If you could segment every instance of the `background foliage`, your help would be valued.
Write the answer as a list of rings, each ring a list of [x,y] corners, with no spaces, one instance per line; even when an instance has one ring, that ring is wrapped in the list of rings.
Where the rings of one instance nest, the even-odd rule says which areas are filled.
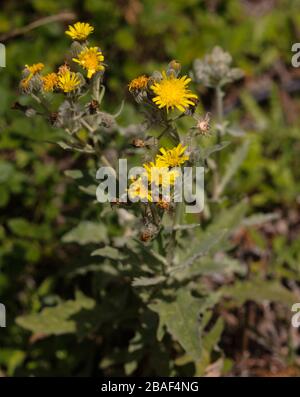
[[[8,328],[0,330],[0,366],[3,376],[40,375],[52,376],[129,375],[259,374],[282,373],[298,374],[299,335],[290,326],[290,305],[297,300],[299,276],[299,106],[300,72],[290,66],[291,44],[299,41],[300,5],[297,0],[226,0],[187,0],[167,1],[153,0],[71,1],[34,0],[19,2],[13,0],[4,3],[0,17],[0,41],[7,45],[7,68],[0,70],[1,91],[0,102],[0,200],[1,214],[0,237],[0,300],[7,306]],[[205,302],[187,292],[179,294],[174,302],[157,302],[150,311],[144,307],[138,291],[132,287],[131,273],[125,274],[119,250],[105,250],[91,257],[90,253],[99,247],[99,242],[120,241],[130,225],[108,206],[95,205],[93,197],[77,187],[67,169],[84,170],[93,165],[89,156],[71,154],[52,144],[62,132],[52,129],[39,118],[31,119],[11,108],[18,95],[18,83],[23,65],[45,60],[55,69],[69,42],[63,31],[72,20],[86,20],[97,28],[93,39],[100,43],[109,66],[105,75],[107,90],[105,105],[107,110],[116,111],[124,97],[127,101],[118,123],[127,126],[137,119],[136,108],[127,91],[128,81],[138,75],[162,68],[172,59],[179,59],[188,74],[194,60],[219,45],[232,54],[235,65],[245,70],[245,78],[226,92],[226,116],[235,124],[247,131],[250,151],[234,178],[227,186],[218,225],[231,231],[227,257],[212,261],[209,257],[201,262],[201,275],[216,287],[211,302]],[[217,307],[203,318],[201,324],[202,347],[199,361],[192,358],[199,342],[191,339],[189,331],[190,323],[181,307],[188,304],[191,317],[196,316],[200,308],[214,306],[217,301]],[[129,263],[137,267],[142,263],[153,262],[152,254],[140,246],[135,248]],[[215,111],[211,91],[198,86],[204,109]],[[32,29],[30,24],[50,15],[60,17]],[[276,218],[262,219],[250,217],[258,213],[276,213]],[[225,170],[229,151],[225,149],[222,158]],[[199,235],[199,244],[209,240],[209,235]],[[120,140],[114,144],[119,148],[126,144]],[[175,342],[179,332],[181,336],[181,346]],[[240,137],[236,135],[233,139],[239,146]],[[161,313],[159,328],[156,313]]]

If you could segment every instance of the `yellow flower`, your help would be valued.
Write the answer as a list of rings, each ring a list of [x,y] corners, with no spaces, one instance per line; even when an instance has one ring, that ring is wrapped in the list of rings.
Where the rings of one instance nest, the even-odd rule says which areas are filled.
[[[149,184],[154,184],[157,186],[161,186],[166,187],[172,185],[174,185],[176,179],[179,174],[177,170],[169,170],[167,166],[160,166],[152,162],[143,165],[144,169],[145,169]]]
[[[186,151],[186,145],[184,148],[180,143],[178,146],[167,150],[163,148],[159,148],[161,153],[156,156],[156,164],[161,167],[175,167],[179,166],[189,159],[189,155],[184,155],[185,149]]]
[[[29,83],[32,77],[32,74],[31,76],[29,75],[28,77],[21,80],[20,83],[21,88],[26,91],[29,87]]]
[[[58,86],[63,92],[68,93],[76,89],[80,84],[80,80],[76,73],[66,70],[65,72],[61,73],[58,74]]]
[[[29,86],[29,83],[33,76],[38,73],[44,68],[44,64],[42,63],[36,63],[38,64],[29,65],[25,65],[25,72],[29,73],[25,78],[21,80],[20,84],[22,88],[26,90]]]
[[[81,22],[78,22],[73,25],[74,26],[69,25],[69,30],[65,31],[65,35],[66,34],[72,38],[74,40],[78,40],[82,41],[87,39],[86,38],[94,31],[94,26],[93,28],[90,24]]]
[[[87,70],[87,77],[90,78],[97,72],[105,69],[102,63],[104,59],[104,57],[101,51],[98,47],[89,47],[91,48],[86,48],[82,51],[80,53],[77,58],[73,58],[73,61],[77,63]]]
[[[142,75],[134,79],[128,84],[128,88],[130,92],[138,90],[146,89],[149,79],[150,78],[144,75]]]
[[[147,201],[152,201],[151,192],[148,188],[148,186],[144,184],[142,178],[139,178],[130,184],[128,191],[128,194],[130,199],[135,201],[137,199]]]
[[[191,80],[191,79],[186,76],[179,78],[172,74],[168,77],[165,72],[162,72],[163,77],[160,81],[155,83],[150,87],[157,96],[152,99],[155,104],[160,108],[166,107],[168,112],[170,107],[172,109],[176,108],[182,112],[190,105],[194,105],[193,98],[196,99],[197,95],[194,94],[186,87]]]
[[[36,63],[38,64],[29,65],[25,65],[25,67],[30,73],[35,74],[39,72],[44,68],[44,64],[42,63]]]
[[[58,75],[55,73],[50,73],[41,78],[43,82],[43,87],[44,91],[49,92],[53,92],[53,91],[56,87],[58,83],[59,79]]]

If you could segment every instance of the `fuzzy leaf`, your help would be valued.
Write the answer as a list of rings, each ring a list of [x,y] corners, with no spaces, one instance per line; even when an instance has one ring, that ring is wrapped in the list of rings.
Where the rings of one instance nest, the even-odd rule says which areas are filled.
[[[229,182],[240,166],[243,162],[247,155],[249,146],[249,142],[245,141],[233,154],[231,157],[226,169],[226,171],[218,187],[218,194],[221,195],[221,194],[224,190]]]
[[[240,226],[244,218],[247,209],[247,205],[246,201],[242,201],[234,206],[230,208],[224,209],[216,218],[212,224],[208,227],[207,232],[214,233],[224,228],[228,229],[228,232],[233,232],[236,228]]]
[[[250,300],[260,302],[267,301],[280,302],[285,304],[289,306],[298,300],[296,295],[282,286],[279,282],[275,281],[266,281],[257,279],[250,281],[237,282],[233,285],[224,287],[221,290],[222,295],[232,298],[237,305],[243,305],[246,301]]]
[[[85,296],[79,292],[76,295],[75,300],[71,300],[63,302],[54,307],[47,308],[43,309],[40,313],[21,316],[16,319],[17,324],[22,327],[35,333],[39,333],[47,335],[59,335],[67,333],[74,333],[77,327],[75,321],[70,317],[78,313],[83,309],[92,309],[95,304],[94,300]]]
[[[150,278],[144,277],[134,278],[132,284],[134,287],[149,286],[156,285],[166,280],[167,279],[163,276],[159,276]]]
[[[218,151],[220,151],[226,147],[230,144],[230,141],[224,141],[219,144],[212,146],[202,150],[202,152],[201,156],[203,160],[206,160],[212,154]]]
[[[206,300],[197,299],[192,296],[190,292],[184,289],[179,289],[177,293],[176,299],[172,301],[158,301],[150,305],[150,309],[156,312],[159,316],[159,320],[158,339],[161,340],[164,334],[163,327],[165,326],[172,336],[181,344],[185,351],[195,359],[199,358],[201,354],[201,328],[199,320],[199,314],[207,309],[208,303]]]
[[[66,243],[75,242],[81,245],[92,243],[97,243],[102,242],[107,240],[107,234],[105,226],[103,224],[89,221],[82,221],[80,224],[70,231],[63,236],[62,241]]]
[[[169,271],[171,272],[177,271],[183,269],[184,269],[190,266],[196,261],[200,258],[208,254],[212,247],[218,243],[223,239],[226,234],[227,230],[222,229],[218,232],[211,234],[213,233],[206,233],[200,243],[198,244],[196,252],[195,252],[190,256],[183,260],[183,263],[178,266],[174,267]]]
[[[242,224],[246,226],[256,226],[275,220],[276,220],[281,216],[277,213],[268,213],[266,214],[262,213],[258,213],[260,214],[255,214],[243,220]]]
[[[109,258],[114,260],[118,260],[123,259],[123,256],[118,249],[117,249],[113,247],[107,246],[96,250],[92,252],[91,256],[101,256]]]

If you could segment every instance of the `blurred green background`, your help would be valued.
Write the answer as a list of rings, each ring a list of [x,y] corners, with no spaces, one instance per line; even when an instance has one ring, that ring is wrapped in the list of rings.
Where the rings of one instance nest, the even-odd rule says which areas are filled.
[[[188,73],[195,58],[200,58],[217,44],[232,54],[235,66],[244,70],[246,78],[226,91],[226,106],[228,119],[246,129],[251,141],[250,153],[231,187],[231,199],[238,201],[242,197],[248,196],[251,212],[277,212],[280,216],[278,222],[239,237],[242,244],[249,244],[253,257],[251,264],[254,272],[271,274],[286,283],[299,281],[300,253],[299,176],[300,172],[299,113],[300,70],[291,67],[291,44],[300,40],[300,2],[296,0],[180,0],[172,1],[150,0],[99,0],[79,1],[27,0],[21,1],[3,1],[0,16],[0,41],[7,46],[7,67],[0,69],[0,207],[1,213],[0,236],[0,300],[7,308],[7,329],[0,329],[0,374],[9,376],[28,375],[123,375],[126,358],[127,342],[132,336],[131,313],[123,320],[108,320],[98,334],[98,339],[85,339],[78,341],[73,335],[45,338],[41,335],[31,336],[15,323],[16,316],[59,303],[61,297],[69,300],[78,287],[88,295],[97,287],[97,277],[91,281],[89,274],[81,279],[72,273],[88,251],[62,242],[61,237],[77,224],[79,219],[95,219],[99,211],[91,203],[91,198],[80,192],[64,174],[66,169],[82,167],[88,160],[82,155],[72,155],[53,144],[56,132],[40,118],[25,118],[23,113],[10,109],[19,96],[18,87],[21,71],[25,64],[44,62],[50,70],[57,67],[70,43],[64,32],[70,22],[86,21],[96,27],[91,41],[102,48],[108,67],[104,78],[107,89],[104,107],[115,111],[125,97],[126,102],[120,123],[125,126],[136,121],[136,108],[127,91],[128,81],[140,74],[148,74],[167,65],[170,60],[177,59],[182,63],[184,72]],[[213,110],[212,93],[202,87],[197,87],[205,110]],[[148,362],[146,369],[140,366],[137,374],[160,374],[169,373],[163,367],[156,373],[156,362]],[[118,306],[112,292],[111,300],[105,304],[116,311]],[[257,261],[252,248],[264,253]],[[156,359],[162,364],[165,353],[163,349]],[[30,25],[37,21],[37,27]]]

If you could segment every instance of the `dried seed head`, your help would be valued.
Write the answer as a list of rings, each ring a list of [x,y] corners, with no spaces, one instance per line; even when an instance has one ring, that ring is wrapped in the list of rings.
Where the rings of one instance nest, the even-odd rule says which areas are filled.
[[[140,235],[140,240],[144,242],[148,242],[152,237],[151,232],[148,230],[146,229],[142,231]]]
[[[210,129],[210,113],[206,113],[205,117],[203,118],[198,119],[198,121],[196,127],[198,129],[198,133],[199,133],[202,135],[207,135]]]
[[[170,201],[164,200],[163,199],[159,200],[156,204],[158,208],[159,207],[161,209],[165,210],[169,210],[170,208]]]

